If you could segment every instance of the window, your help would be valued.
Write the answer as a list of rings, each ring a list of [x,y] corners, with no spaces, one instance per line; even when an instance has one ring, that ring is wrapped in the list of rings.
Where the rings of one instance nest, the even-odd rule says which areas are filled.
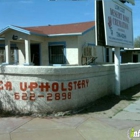
[[[66,63],[65,52],[65,44],[63,43],[58,43],[60,42],[56,43],[49,43],[49,63],[52,64],[65,64]]]

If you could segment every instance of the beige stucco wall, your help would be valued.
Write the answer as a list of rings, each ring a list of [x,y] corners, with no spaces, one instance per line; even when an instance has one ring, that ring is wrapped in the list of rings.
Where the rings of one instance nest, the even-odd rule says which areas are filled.
[[[106,62],[105,57],[105,48],[102,46],[97,46],[96,49],[96,53],[98,54],[96,54],[98,58],[96,60],[97,63],[105,63]]]
[[[8,40],[13,41],[12,36],[13,38],[13,34],[14,35],[18,36],[18,40],[21,40],[28,39],[28,35],[14,30],[8,30],[5,34],[5,40]]]
[[[41,65],[44,66],[50,65],[49,64],[49,58],[48,45],[47,46],[48,42],[47,44],[47,38],[45,41],[40,44],[41,58]]]

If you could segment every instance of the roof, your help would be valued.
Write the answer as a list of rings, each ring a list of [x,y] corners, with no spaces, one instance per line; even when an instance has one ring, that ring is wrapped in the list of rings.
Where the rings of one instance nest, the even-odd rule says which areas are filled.
[[[28,27],[22,28],[29,31],[38,33],[48,35],[63,34],[71,34],[82,33],[95,26],[95,22],[91,21],[93,22],[89,22],[75,23],[71,24],[55,25],[44,26],[32,27]]]
[[[131,51],[140,51],[140,48],[124,48],[119,50],[122,52]],[[112,51],[115,51],[114,47],[113,49],[112,47]]]
[[[0,31],[0,35],[1,34],[8,30],[8,29],[12,29],[18,31],[28,34],[44,35],[45,36],[53,36],[70,35],[80,35],[87,32],[88,31],[94,28],[95,24],[94,20],[89,22],[74,23],[70,24],[54,25],[43,26],[29,27],[28,27],[10,26],[12,25],[8,26],[2,30]]]
[[[124,48],[125,51],[139,51],[140,49],[140,48]]]

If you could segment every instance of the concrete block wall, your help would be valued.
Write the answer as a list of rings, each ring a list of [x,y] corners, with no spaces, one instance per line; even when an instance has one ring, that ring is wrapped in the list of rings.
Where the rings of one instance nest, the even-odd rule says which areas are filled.
[[[1,66],[0,71],[0,105],[3,109],[8,110],[15,110],[19,112],[25,113],[32,112],[41,112],[45,113],[50,112],[64,111],[78,108],[86,105],[105,95],[110,94],[114,94],[115,77],[114,74],[114,65],[104,65],[82,66],[63,66],[59,67],[45,66],[36,67],[38,66],[11,66]],[[121,66],[121,90],[125,89],[140,83],[140,64],[125,64]]]
[[[127,64],[122,64],[121,67],[121,71],[122,69],[121,74],[121,90],[123,90],[133,86],[139,83],[140,83],[140,63],[125,63]]]

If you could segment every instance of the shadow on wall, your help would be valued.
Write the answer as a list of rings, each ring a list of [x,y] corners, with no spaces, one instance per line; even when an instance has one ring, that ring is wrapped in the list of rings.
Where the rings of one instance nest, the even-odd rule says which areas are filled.
[[[97,100],[88,106],[87,106],[79,113],[81,114],[86,113],[90,113],[97,112],[106,111],[110,109],[120,102],[121,101],[123,100],[128,101],[135,101],[140,98],[140,94],[138,94],[140,91],[140,84],[139,84],[135,86],[127,89],[121,92],[121,95],[119,96],[112,94],[105,96]]]
[[[16,103],[13,99],[13,96],[15,89],[12,89],[12,91],[2,90],[0,90],[0,116],[7,116],[15,114],[19,112],[18,108],[16,107]],[[4,64],[0,66],[1,70],[1,73],[3,76],[1,80],[5,80],[8,81],[8,80],[5,73],[5,64]]]
[[[18,107],[17,109],[15,102],[16,103],[13,99],[13,94],[10,94],[6,91],[5,90],[1,91],[0,95],[1,93],[0,107],[0,116],[9,116],[17,114],[19,111]],[[13,89],[12,92],[14,91]]]
[[[5,65],[3,63],[1,66],[0,64],[1,72],[3,75],[5,72]]]
[[[39,100],[35,102],[29,100],[24,103],[24,102],[21,101],[23,100],[17,100],[17,102],[14,98],[15,89],[14,88],[10,91],[2,90],[0,92],[0,117],[5,117],[19,115],[30,115],[36,113],[37,110],[38,113],[49,114],[53,112],[51,106],[48,105],[50,104],[47,104],[48,108],[43,107],[41,102],[43,101],[41,100]],[[29,90],[29,94],[27,90],[27,94],[30,95],[30,91]],[[34,92],[37,93],[37,91]],[[21,99],[21,94],[20,97]]]
[[[21,108],[18,107],[17,101],[16,103],[14,99],[13,101],[13,96],[15,89],[13,89],[10,93],[4,90],[0,91],[0,116],[6,116],[17,115],[15,114],[20,115],[24,114],[28,115],[32,114],[31,112],[33,111],[32,109],[38,110],[38,112],[42,112],[48,114],[48,113],[52,113],[51,111],[53,110],[50,104],[46,102],[44,102],[44,109],[41,102],[40,101],[42,100],[38,100],[38,102],[32,102],[28,101],[24,106],[23,103]],[[140,98],[140,94],[138,94],[140,91],[140,84],[139,84],[135,86],[130,88],[123,91],[122,91],[120,96],[117,96],[113,94],[108,95],[103,97],[84,107],[78,108],[78,110],[76,110],[77,113],[80,112],[80,114],[93,112],[97,112],[106,111],[110,109],[120,102],[120,101],[124,100],[129,101],[134,101]],[[46,109],[45,107],[47,103],[48,108]],[[27,108],[27,105],[30,109],[30,112]],[[26,112],[25,114],[26,108],[28,110],[27,114]],[[36,93],[38,92],[36,91],[35,91]],[[79,111],[80,110],[82,111]],[[25,113],[22,113],[23,112]]]

